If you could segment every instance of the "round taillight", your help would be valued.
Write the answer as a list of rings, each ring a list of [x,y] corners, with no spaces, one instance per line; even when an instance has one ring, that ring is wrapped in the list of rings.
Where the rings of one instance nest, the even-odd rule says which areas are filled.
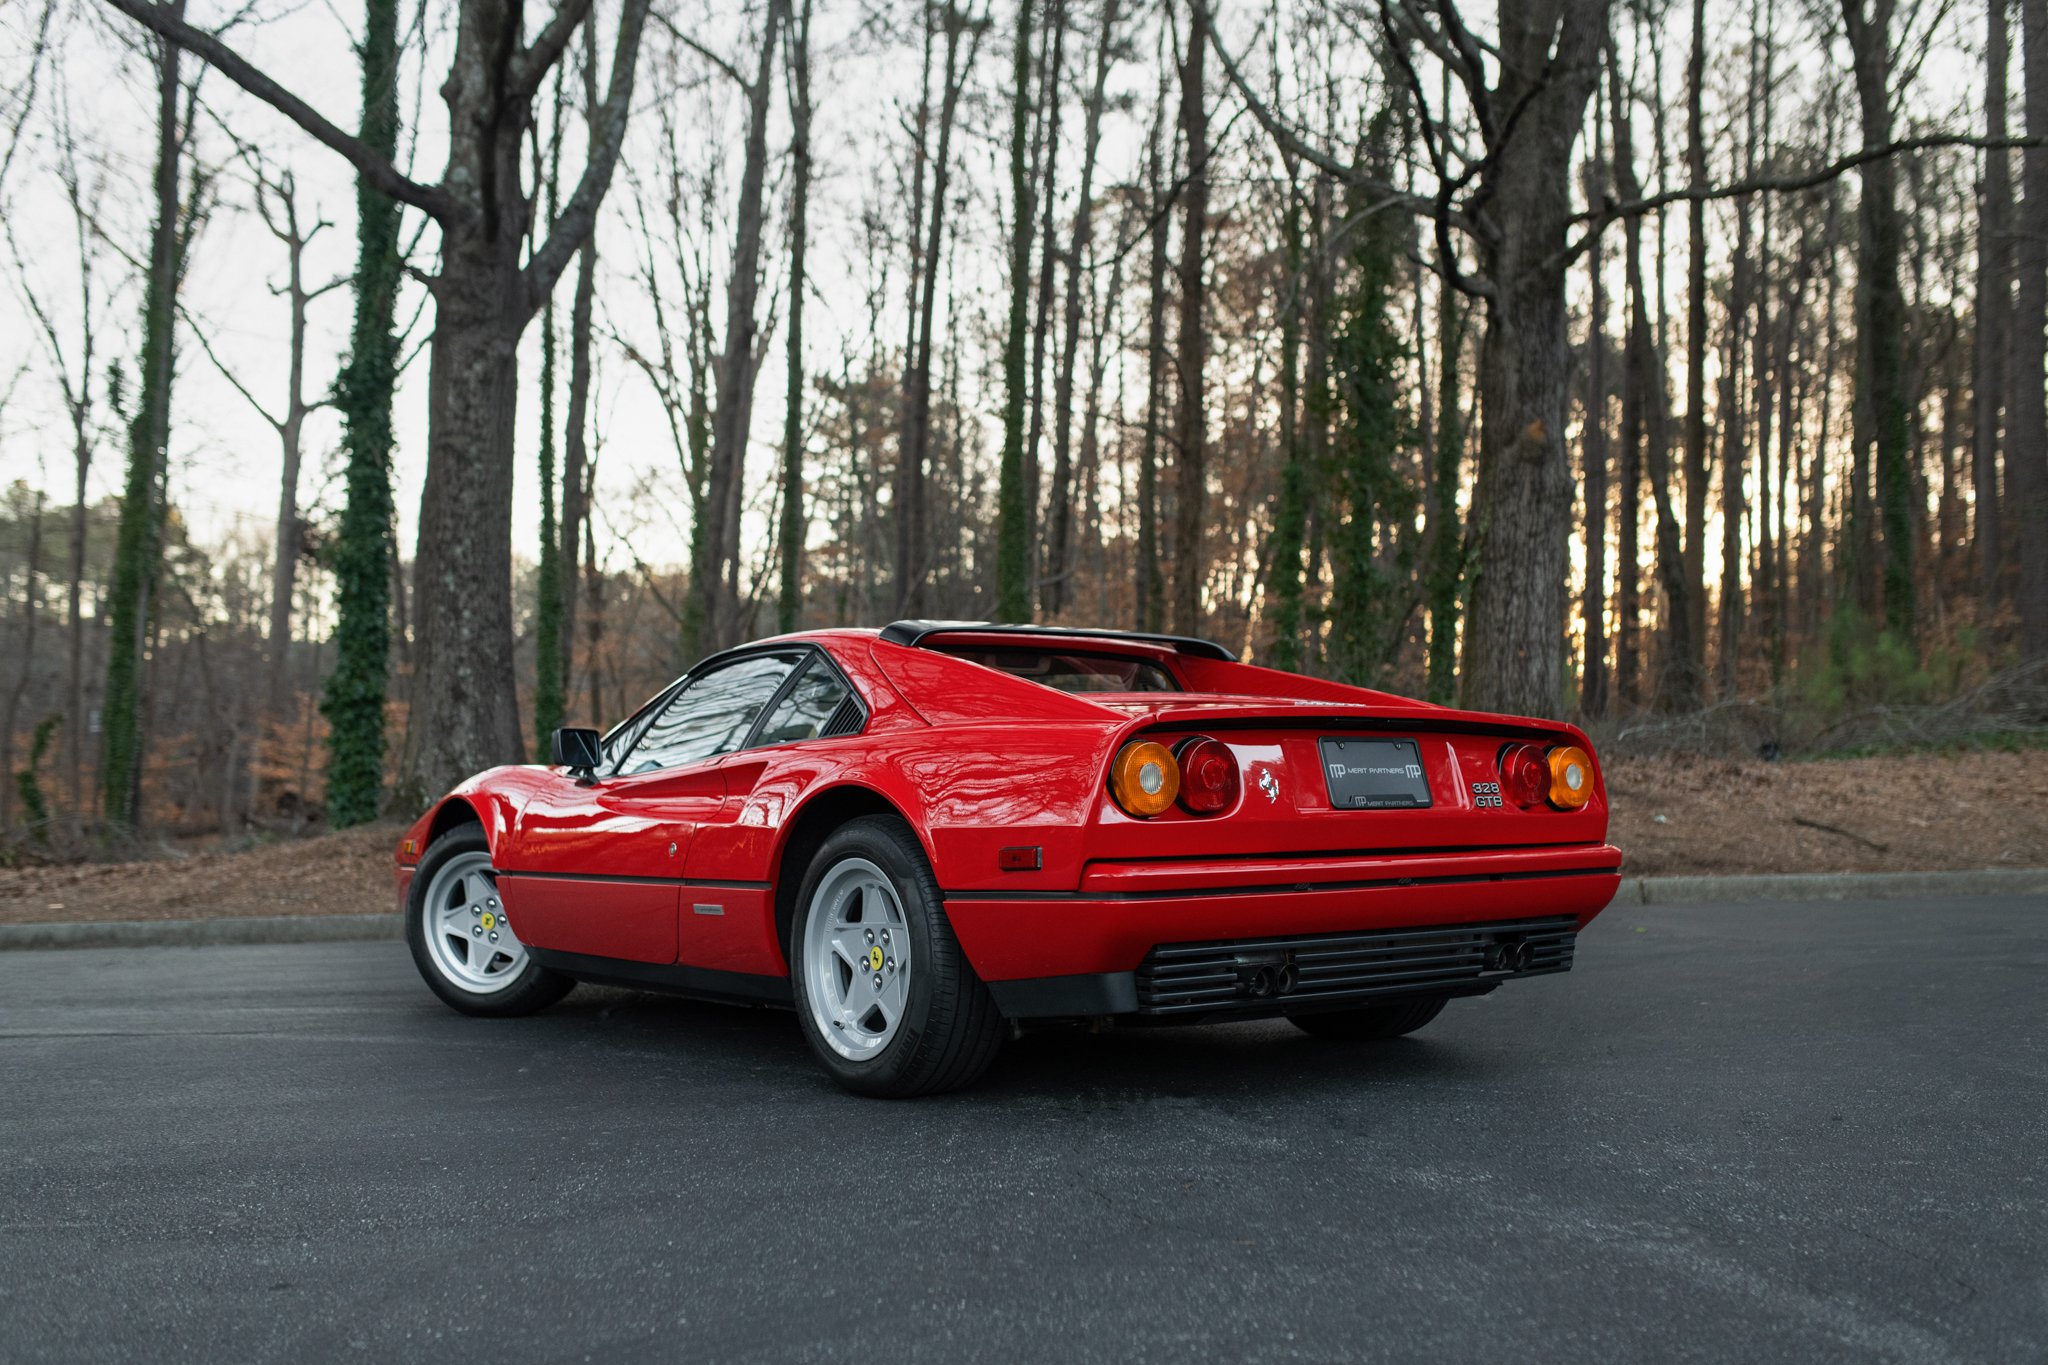
[[[1501,751],[1499,760],[1502,794],[1519,807],[1527,808],[1543,803],[1547,797],[1551,781],[1551,774],[1543,749],[1533,744],[1510,744]]]
[[[1593,771],[1590,756],[1578,746],[1567,745],[1551,749],[1547,756],[1547,800],[1559,809],[1574,810],[1583,807],[1591,798],[1593,787]]]
[[[1240,790],[1240,773],[1235,757],[1227,746],[1209,737],[1196,737],[1185,741],[1178,748],[1176,754],[1181,774],[1179,800],[1184,808],[1195,814],[1213,814],[1235,806]]]
[[[1153,741],[1133,741],[1123,746],[1113,762],[1110,782],[1111,792],[1118,805],[1129,814],[1142,818],[1158,815],[1173,805],[1181,790],[1181,772],[1172,752],[1163,744]]]

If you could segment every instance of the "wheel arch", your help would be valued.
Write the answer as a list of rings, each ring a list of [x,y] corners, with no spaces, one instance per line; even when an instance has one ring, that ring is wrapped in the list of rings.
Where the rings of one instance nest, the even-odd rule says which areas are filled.
[[[774,867],[774,923],[777,946],[786,953],[801,884],[812,859],[831,833],[850,821],[872,815],[889,815],[905,822],[931,862],[932,852],[923,832],[898,804],[867,785],[843,784],[824,789],[807,798],[790,819]]]
[[[447,833],[467,825],[477,825],[483,833],[495,864],[502,847],[511,816],[504,800],[497,794],[486,790],[451,795],[443,799],[424,820],[424,831],[417,844],[422,854]]]

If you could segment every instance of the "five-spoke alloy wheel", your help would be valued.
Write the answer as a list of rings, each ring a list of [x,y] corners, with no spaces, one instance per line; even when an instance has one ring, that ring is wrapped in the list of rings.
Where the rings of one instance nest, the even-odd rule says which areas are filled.
[[[834,864],[814,891],[806,924],[802,960],[813,1024],[830,1047],[845,1059],[862,1062],[881,1052],[896,1035],[906,1008],[914,961],[903,907],[884,870],[866,858],[850,856]]]
[[[820,1060],[840,1084],[859,1094],[905,1097],[958,1088],[980,1077],[1001,1043],[1001,1022],[989,990],[974,973],[950,927],[940,892],[920,844],[901,819],[872,815],[851,821],[831,834],[815,855],[799,892],[787,947],[799,1024]]]
[[[435,839],[415,873],[406,908],[406,936],[422,977],[443,1001],[468,1014],[514,1015],[534,1012],[561,998],[574,984],[571,978],[541,967],[519,940],[500,901],[488,846],[480,826],[464,825]]]

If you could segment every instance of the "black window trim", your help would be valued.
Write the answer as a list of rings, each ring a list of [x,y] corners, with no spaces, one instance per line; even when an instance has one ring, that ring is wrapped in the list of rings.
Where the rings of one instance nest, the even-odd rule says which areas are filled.
[[[657,715],[690,683],[712,672],[759,656],[796,655],[798,661],[759,710],[740,746],[700,761],[707,762],[756,748],[765,721],[816,660],[822,660],[846,689],[847,697],[858,709],[858,725],[833,738],[848,738],[863,734],[870,715],[864,698],[827,649],[810,641],[789,643],[763,642],[714,653],[703,659],[607,735],[605,739],[640,720],[643,715]],[[651,725],[643,727],[604,775],[609,778],[632,775],[621,772]]]

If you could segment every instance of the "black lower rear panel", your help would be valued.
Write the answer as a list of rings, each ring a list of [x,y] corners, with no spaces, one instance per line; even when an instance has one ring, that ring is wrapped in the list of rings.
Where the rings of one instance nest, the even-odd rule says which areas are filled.
[[[1159,1017],[1300,1008],[1414,993],[1473,993],[1510,978],[1570,970],[1578,922],[1572,916],[1161,946],[1154,947],[1135,972],[1139,1014]]]

